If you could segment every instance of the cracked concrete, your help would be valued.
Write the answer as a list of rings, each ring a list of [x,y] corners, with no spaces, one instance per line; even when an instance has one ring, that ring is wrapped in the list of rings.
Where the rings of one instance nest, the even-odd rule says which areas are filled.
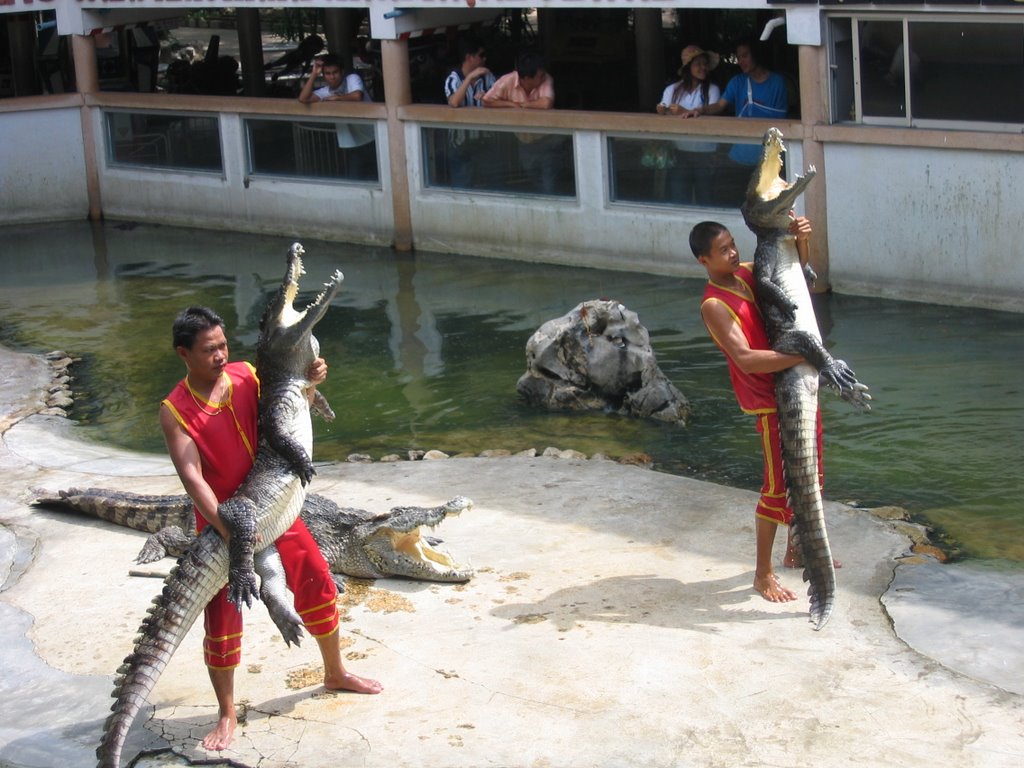
[[[918,652],[894,633],[888,611],[895,571],[898,600],[912,602],[922,584],[900,583],[907,540],[886,522],[844,505],[828,503],[830,538],[841,559],[837,610],[823,632],[811,630],[805,604],[770,605],[752,593],[754,493],[612,463],[537,456],[321,466],[312,488],[344,504],[375,510],[402,504],[433,505],[461,492],[477,506],[437,531],[454,554],[475,564],[478,575],[466,586],[394,580],[355,584],[343,605],[346,664],[384,683],[380,697],[326,693],[318,681],[319,657],[311,640],[287,650],[261,607],[247,612],[243,661],[235,685],[243,719],[233,749],[211,756],[196,746],[216,715],[201,656],[201,628],[193,629],[163,674],[129,737],[124,763],[147,751],[135,765],[151,768],[201,764],[278,768],[444,766],[637,766],[890,765],[1019,766],[1024,758],[1024,704],[1009,688],[1018,657],[1002,655],[1007,647],[1020,649],[1018,614],[977,609],[970,617],[999,635],[975,654],[1007,660],[993,668],[999,679],[984,683]],[[26,506],[26,488],[94,485],[157,493],[179,492],[169,461],[82,443],[63,418],[37,415],[14,418],[0,443],[0,636],[0,767],[92,766],[114,675],[160,582],[127,575],[145,535],[96,521]],[[4,390],[35,386],[40,373],[18,356],[0,354],[0,405],[19,399]],[[786,571],[783,580],[796,589],[800,576]]]

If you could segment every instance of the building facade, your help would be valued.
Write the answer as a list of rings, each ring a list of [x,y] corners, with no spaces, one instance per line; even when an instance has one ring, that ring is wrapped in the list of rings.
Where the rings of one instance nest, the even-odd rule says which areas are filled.
[[[168,0],[10,0],[0,8],[6,26],[8,69],[0,72],[2,224],[106,217],[299,236],[695,277],[703,274],[687,249],[690,226],[710,217],[729,225],[748,256],[754,244],[739,215],[743,179],[727,181],[729,151],[757,142],[770,124],[787,136],[787,175],[818,169],[802,205],[815,224],[812,258],[820,277],[817,289],[1019,311],[1024,290],[1024,258],[1018,217],[1024,206],[1024,7],[1022,3],[690,2],[506,2],[502,0],[408,0],[404,2],[300,0],[287,8],[323,11],[317,31],[372,93],[374,101],[306,104],[280,96],[303,81],[305,60],[289,73],[287,51],[271,50],[265,11],[273,3]],[[752,19],[790,84],[790,110],[777,120],[712,117],[673,119],[653,112],[682,44],[720,45],[723,73],[731,64],[724,26],[740,12]],[[441,86],[445,72],[422,53],[428,36],[449,46],[463,35],[500,34],[494,54],[536,47],[548,58],[559,97],[554,110],[455,109],[420,96],[418,80]],[[187,47],[168,63],[160,36],[199,6],[210,14],[232,8],[231,31],[211,25],[204,59],[184,64]],[[693,167],[715,183],[680,190],[680,173]]]

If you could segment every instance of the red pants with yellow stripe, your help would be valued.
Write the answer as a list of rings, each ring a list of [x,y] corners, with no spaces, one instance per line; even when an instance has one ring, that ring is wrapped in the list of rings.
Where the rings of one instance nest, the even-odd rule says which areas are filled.
[[[760,498],[755,512],[756,516],[770,520],[778,524],[788,525],[792,518],[792,510],[788,504],[778,417],[776,411],[757,415],[757,430],[760,436],[764,460],[764,475]],[[824,483],[822,443],[823,430],[820,409],[817,416],[817,445],[819,486],[823,488]]]
[[[307,630],[314,638],[328,635],[337,630],[339,619],[336,603],[337,590],[331,576],[329,567],[304,523],[300,519],[275,542],[285,570],[287,586],[293,594],[295,607]],[[210,601],[205,610],[204,659],[208,667],[218,669],[235,668],[241,663],[242,613],[228,600],[226,586]]]

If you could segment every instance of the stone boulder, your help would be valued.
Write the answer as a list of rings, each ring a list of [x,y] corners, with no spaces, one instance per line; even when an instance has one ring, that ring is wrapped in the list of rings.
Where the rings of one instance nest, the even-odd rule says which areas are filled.
[[[580,304],[564,316],[544,323],[530,338],[526,346],[527,370],[518,381],[517,390],[529,403],[553,410],[602,410],[685,425],[690,409],[687,399],[665,376],[657,365],[648,332],[636,314],[617,301],[591,300]]]

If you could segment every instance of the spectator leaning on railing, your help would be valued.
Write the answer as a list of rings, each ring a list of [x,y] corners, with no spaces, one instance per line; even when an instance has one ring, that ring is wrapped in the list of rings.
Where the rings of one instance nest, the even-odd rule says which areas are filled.
[[[444,86],[445,97],[449,106],[457,108],[465,106],[474,107],[483,106],[482,99],[487,92],[495,83],[495,77],[485,65],[486,53],[478,38],[474,36],[467,36],[461,40],[459,46],[460,64],[451,71],[446,78]]]
[[[313,68],[298,97],[301,103],[315,103],[323,101],[372,101],[361,77],[355,73],[345,75],[340,59],[333,53],[314,59]],[[322,76],[326,85],[314,90],[315,83]]]
[[[477,36],[467,35],[461,39],[459,45],[460,63],[448,73],[444,83],[444,91],[447,102],[452,108],[471,107],[483,107],[483,97],[495,83],[495,77],[485,65],[486,52]],[[447,132],[448,141],[446,146],[448,175],[448,182],[452,187],[465,189],[474,186],[474,168],[477,172],[478,182],[487,176],[487,157],[480,147],[480,131],[457,128],[450,128]]]
[[[534,109],[554,109],[555,97],[553,79],[548,73],[543,59],[536,51],[521,52],[517,58],[515,71],[501,77],[485,95],[483,101],[486,108]],[[541,191],[545,194],[555,194],[556,183],[562,160],[562,143],[556,135],[540,132],[517,132],[519,167],[533,178],[539,171],[541,182]]]

